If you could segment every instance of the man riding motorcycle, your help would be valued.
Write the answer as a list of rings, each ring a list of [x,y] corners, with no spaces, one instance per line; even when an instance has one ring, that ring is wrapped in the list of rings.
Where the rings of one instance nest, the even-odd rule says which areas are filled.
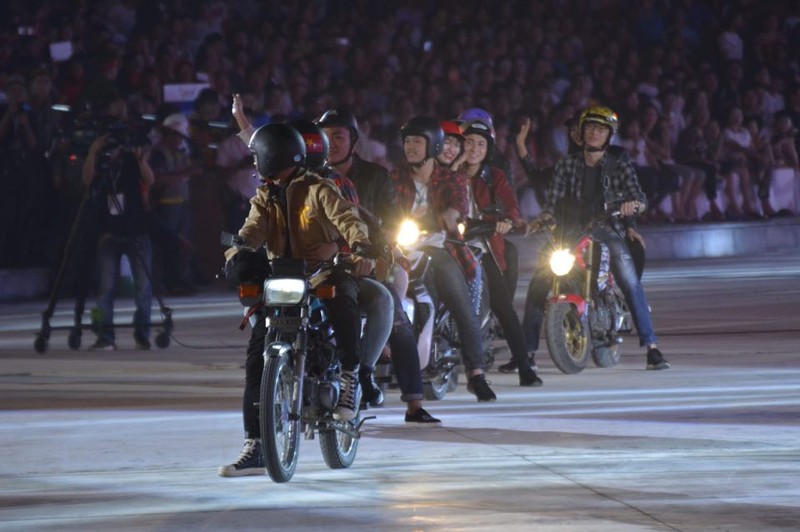
[[[618,116],[608,107],[594,106],[587,109],[581,114],[580,127],[583,149],[567,156],[557,163],[546,204],[541,215],[529,225],[529,231],[550,224],[556,219],[562,222],[568,215],[580,224],[607,210],[608,204],[621,203],[619,210],[622,220],[634,217],[645,210],[647,203],[627,153],[609,150],[610,139],[618,127]],[[646,370],[667,370],[670,366],[658,348],[657,339],[651,322],[649,307],[629,248],[626,242],[626,223],[616,219],[593,227],[591,236],[609,247],[612,271],[630,309],[642,345],[647,347]],[[538,296],[527,302],[524,323],[530,348],[537,343],[546,301],[545,287],[541,287]],[[577,205],[577,211],[566,213],[555,206]]]
[[[306,148],[303,139],[295,129],[283,124],[269,124],[256,130],[249,143],[259,177],[263,184],[252,199],[250,212],[238,234],[249,249],[257,249],[265,245],[268,258],[288,257],[318,262],[315,247],[335,241],[341,236],[353,247],[369,245],[367,227],[352,203],[344,200],[332,182],[308,171],[305,167]],[[336,286],[336,297],[326,301],[337,344],[342,353],[341,395],[333,416],[338,420],[351,420],[358,410],[359,387],[357,374],[360,356],[359,342],[361,323],[357,300],[358,289],[355,278],[369,274],[374,269],[374,261],[354,256],[352,276],[344,274],[331,280]],[[264,362],[263,357],[266,329],[265,319],[258,319],[252,332],[247,351],[243,412],[245,435],[244,449],[235,463],[220,468],[218,474],[222,476],[240,476],[264,473],[257,404]],[[237,265],[246,263],[245,252],[232,248],[226,251],[226,272],[229,278],[237,277]]]

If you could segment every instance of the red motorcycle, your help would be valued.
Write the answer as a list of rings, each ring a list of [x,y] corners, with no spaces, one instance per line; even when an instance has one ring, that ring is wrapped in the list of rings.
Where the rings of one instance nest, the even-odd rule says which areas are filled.
[[[622,334],[632,331],[632,318],[624,297],[615,283],[610,266],[610,253],[605,245],[590,237],[593,226],[619,214],[615,213],[592,221],[581,230],[571,232],[561,228],[557,233],[551,228],[552,240],[543,252],[549,253],[549,264],[554,275],[551,296],[547,304],[544,322],[546,342],[553,362],[564,374],[580,373],[587,365],[590,355],[596,366],[606,368],[615,366],[619,362]]]

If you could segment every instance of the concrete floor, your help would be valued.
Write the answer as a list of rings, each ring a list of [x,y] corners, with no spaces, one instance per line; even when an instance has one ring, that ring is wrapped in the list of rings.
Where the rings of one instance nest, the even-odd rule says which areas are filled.
[[[176,316],[175,338],[169,349],[137,352],[127,335],[121,336],[119,352],[68,351],[65,333],[54,332],[46,355],[37,355],[31,348],[44,302],[0,305],[0,530],[330,530],[482,530],[611,531],[800,530],[800,318],[800,252],[762,257],[651,263],[644,279],[661,345],[674,368],[663,372],[644,372],[644,358],[633,337],[626,340],[620,366],[610,369],[589,368],[579,375],[560,375],[543,350],[537,358],[546,386],[536,389],[518,388],[515,375],[489,374],[499,398],[495,404],[477,404],[462,386],[440,402],[426,405],[445,425],[437,429],[405,428],[397,392],[389,392],[387,403],[366,426],[355,464],[349,470],[327,470],[316,441],[302,441],[300,465],[291,483],[278,485],[263,477],[224,479],[216,476],[216,468],[235,459],[241,447],[241,366],[246,335],[237,330],[241,310],[229,294],[209,291],[195,297],[168,301]],[[70,323],[69,307],[65,302],[53,323]],[[131,301],[121,301],[120,321],[131,315]],[[521,306],[526,280],[516,295]]]

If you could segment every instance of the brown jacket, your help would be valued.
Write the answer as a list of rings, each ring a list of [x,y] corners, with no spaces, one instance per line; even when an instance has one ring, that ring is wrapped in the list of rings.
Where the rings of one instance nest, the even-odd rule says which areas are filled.
[[[288,222],[284,217],[276,198],[271,198],[268,186],[263,185],[259,187],[256,194],[250,201],[251,207],[248,216],[239,232],[248,247],[257,248],[265,244],[269,259],[285,257],[287,230],[287,223],[292,258],[306,259],[313,263],[311,249],[317,244],[335,242],[341,235],[351,247],[357,243],[369,244],[367,224],[359,217],[357,207],[342,197],[333,181],[325,179],[313,173],[304,172],[287,186]],[[225,252],[226,261],[236,254],[236,250],[232,248]]]

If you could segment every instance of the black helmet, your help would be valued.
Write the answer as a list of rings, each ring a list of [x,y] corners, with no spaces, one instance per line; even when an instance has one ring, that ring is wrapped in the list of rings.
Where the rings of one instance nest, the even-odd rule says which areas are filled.
[[[255,157],[257,170],[260,176],[264,178],[270,178],[280,171],[289,168],[304,165],[306,156],[305,144],[301,135],[293,128],[284,124],[268,124],[257,129],[253,134],[249,143],[249,148]]]
[[[359,137],[359,130],[357,121],[353,113],[348,110],[339,108],[326,110],[317,120],[313,121],[322,128],[331,127],[336,127],[349,128],[351,135],[351,146],[354,146]]]
[[[473,120],[462,124],[462,132],[465,137],[468,135],[474,134],[479,135],[485,138],[487,142],[487,154],[486,159],[492,158],[492,152],[495,141],[494,133],[490,125],[482,120]]]
[[[426,154],[426,158],[434,158],[442,152],[444,141],[444,132],[438,120],[430,117],[421,116],[412,118],[400,128],[400,136],[403,140],[408,136],[418,136],[425,137],[427,141]]]
[[[298,119],[288,122],[288,125],[292,127],[300,133],[304,141],[306,150],[306,167],[313,171],[317,171],[325,166],[328,157],[329,145],[329,141],[321,127],[307,120]]]

